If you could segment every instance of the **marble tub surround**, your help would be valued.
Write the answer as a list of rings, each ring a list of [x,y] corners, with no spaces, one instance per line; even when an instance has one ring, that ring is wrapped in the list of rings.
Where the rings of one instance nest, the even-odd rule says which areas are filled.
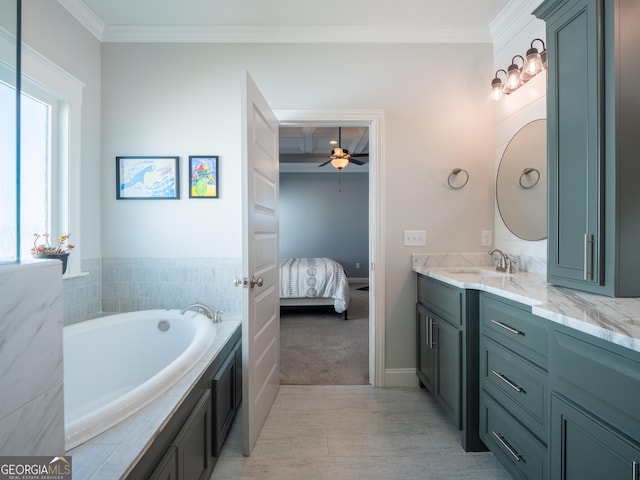
[[[427,268],[461,266],[480,266],[495,267],[497,256],[493,257],[488,254],[489,248],[486,253],[416,253],[412,254],[412,268]],[[504,253],[516,260],[514,267],[515,272],[524,272],[535,273],[546,275],[546,259],[535,257],[515,254],[505,251]]]
[[[49,260],[0,266],[0,393],[0,455],[59,455],[64,453],[63,379],[62,323],[62,281],[59,262]]]
[[[611,298],[547,284],[546,275],[528,272],[520,272],[512,274],[496,274],[491,270],[489,275],[480,272],[464,271],[457,272],[449,265],[425,266],[414,264],[414,271],[461,288],[484,291],[531,306],[533,314],[636,351],[640,351],[640,298]]]
[[[73,457],[73,480],[112,480],[116,478],[124,478],[171,416],[212,361],[220,352],[227,341],[241,325],[240,316],[225,315],[222,322],[215,325],[219,330],[207,353],[165,394],[148,405],[131,417],[98,436],[66,452]]]

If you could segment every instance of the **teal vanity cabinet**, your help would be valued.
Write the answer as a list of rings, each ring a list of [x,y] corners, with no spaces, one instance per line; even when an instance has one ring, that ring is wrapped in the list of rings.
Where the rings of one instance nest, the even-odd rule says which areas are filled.
[[[635,0],[545,0],[533,13],[546,22],[546,41],[548,64],[547,118],[548,140],[548,281],[553,284],[616,297],[640,296],[640,248],[640,188],[636,185],[640,174],[640,144],[638,140],[638,112],[640,108],[640,41],[637,27],[640,23],[640,4]]]
[[[640,480],[640,353],[565,327],[556,325],[550,344],[550,360],[554,366],[550,373],[551,399],[551,431],[550,435],[551,479],[576,480],[606,478]]]
[[[445,412],[462,432],[462,446],[467,451],[486,451],[486,446],[480,441],[478,433],[478,348],[477,291],[460,289],[418,273],[417,277],[416,336],[416,372],[421,386],[430,392]]]
[[[548,439],[549,419],[548,364],[548,322],[533,315],[530,307],[484,292],[480,292],[480,437],[484,442],[515,478],[537,480],[548,479]]]

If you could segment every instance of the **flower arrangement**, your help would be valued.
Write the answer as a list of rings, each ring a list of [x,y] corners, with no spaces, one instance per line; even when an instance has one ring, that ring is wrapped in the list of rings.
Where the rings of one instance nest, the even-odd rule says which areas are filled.
[[[51,246],[49,239],[50,235],[46,233],[41,234],[35,233],[34,245],[31,249],[32,254],[37,256],[48,255],[62,255],[70,253],[74,246],[68,242],[70,234],[62,235],[58,237],[58,242],[56,246]]]

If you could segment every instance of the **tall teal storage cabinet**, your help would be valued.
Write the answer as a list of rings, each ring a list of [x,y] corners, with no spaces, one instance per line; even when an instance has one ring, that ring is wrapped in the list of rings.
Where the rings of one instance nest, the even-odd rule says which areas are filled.
[[[553,284],[611,296],[629,297],[640,296],[640,148],[640,66],[638,60],[640,56],[640,3],[634,0],[546,0],[533,13],[546,22],[548,65],[548,178],[549,184],[548,281]]]

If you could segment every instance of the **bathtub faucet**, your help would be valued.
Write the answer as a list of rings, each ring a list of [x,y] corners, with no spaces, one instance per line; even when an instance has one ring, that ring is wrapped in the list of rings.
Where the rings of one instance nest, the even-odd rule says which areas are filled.
[[[214,314],[207,306],[198,303],[194,303],[185,307],[180,310],[180,314],[184,314],[187,311],[193,309],[197,309],[196,311],[201,314],[203,314],[216,323],[220,321],[218,316],[214,315]]]

